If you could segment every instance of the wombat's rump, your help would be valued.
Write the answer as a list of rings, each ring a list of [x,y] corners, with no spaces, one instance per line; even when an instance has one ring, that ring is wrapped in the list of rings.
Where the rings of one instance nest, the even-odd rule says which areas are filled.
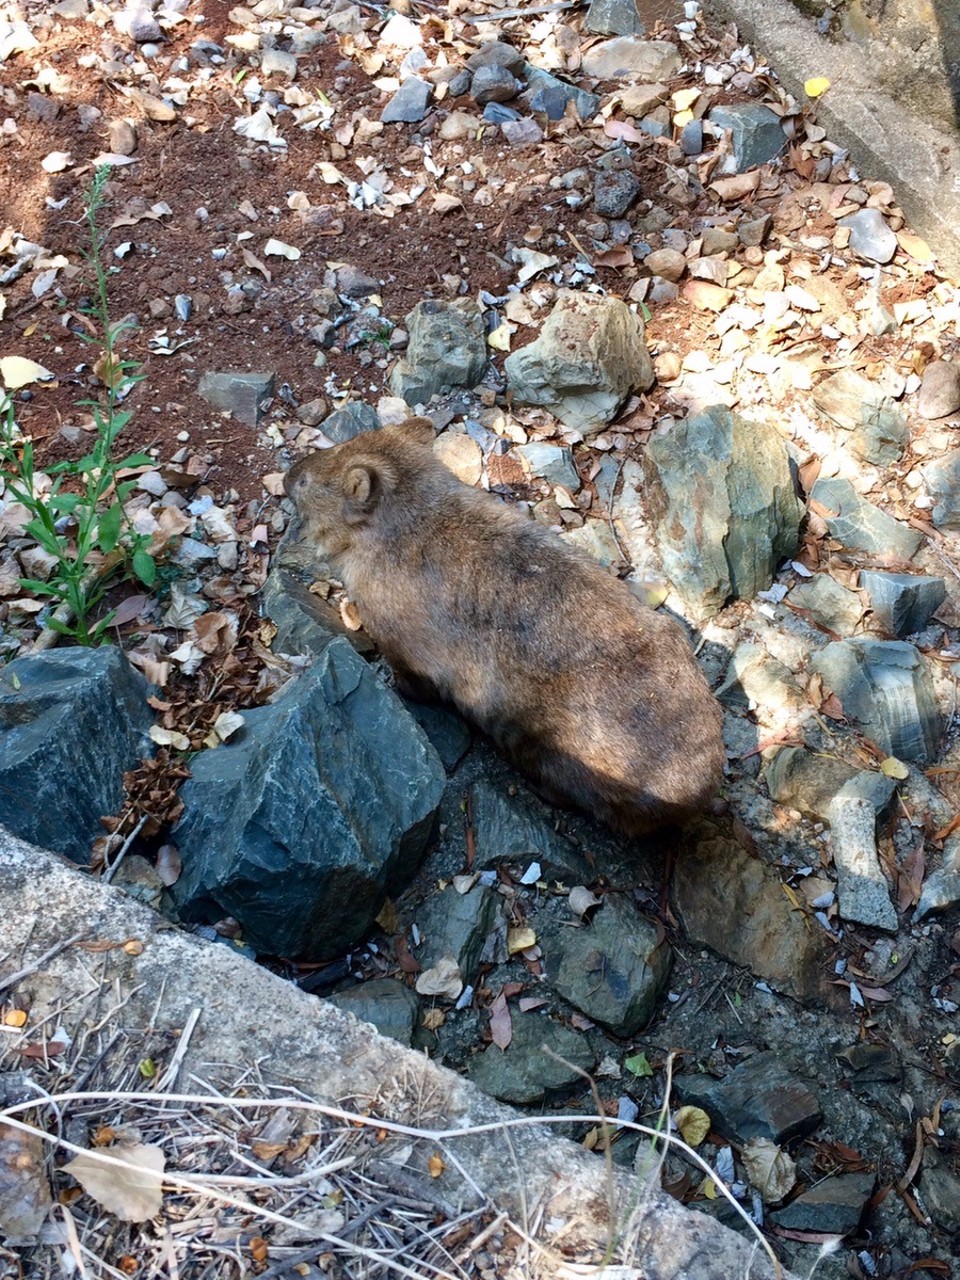
[[[484,492],[463,485],[432,455],[433,425],[415,418],[402,426],[370,432],[299,461],[287,475],[286,490],[295,502],[302,536],[329,560],[357,608],[362,623],[396,673],[400,689],[420,699],[448,701],[490,737],[550,802],[579,807],[628,835],[681,819],[709,804],[722,778],[721,714],[678,623],[643,606],[626,587],[550,531]]]

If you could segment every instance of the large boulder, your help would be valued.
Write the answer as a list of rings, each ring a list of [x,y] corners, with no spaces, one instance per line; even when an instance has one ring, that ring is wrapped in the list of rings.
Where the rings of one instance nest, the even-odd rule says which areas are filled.
[[[535,341],[508,356],[503,365],[515,402],[545,407],[567,425],[588,436],[597,433],[614,418],[631,392],[648,388],[654,380],[653,366],[645,344],[643,321],[618,298],[563,290]]]
[[[92,842],[104,833],[100,817],[116,814],[123,803],[122,773],[155,750],[148,734],[154,717],[147,703],[148,684],[116,647],[66,648],[17,659],[0,670],[0,822],[19,837],[55,851],[81,864],[89,861]]]
[[[676,424],[669,433],[651,439],[644,458],[650,511],[656,527],[656,536],[665,574],[699,619],[712,616],[731,598],[748,598],[769,587],[780,562],[796,553],[803,510],[796,493],[788,456],[783,441],[773,427],[747,421],[723,406],[713,406]]]
[[[397,892],[417,870],[444,786],[445,773],[438,756],[397,697],[343,638],[332,639],[312,669],[271,705],[245,713],[245,726],[227,746],[201,754],[193,764],[193,775],[180,791],[186,810],[172,837],[180,849],[183,871],[172,892],[183,919],[200,922],[232,914],[241,924],[246,942],[260,952],[322,961],[342,953],[366,936],[389,893]]]

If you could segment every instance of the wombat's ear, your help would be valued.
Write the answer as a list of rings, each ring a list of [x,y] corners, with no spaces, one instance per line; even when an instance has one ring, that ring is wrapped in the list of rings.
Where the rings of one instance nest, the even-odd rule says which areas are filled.
[[[360,523],[374,511],[386,491],[393,487],[395,480],[394,472],[387,466],[379,466],[371,462],[354,464],[347,472],[344,481],[344,517],[348,523]]]
[[[432,445],[436,436],[436,432],[433,422],[428,418],[422,416],[410,418],[398,427],[406,438],[414,442],[425,445]]]

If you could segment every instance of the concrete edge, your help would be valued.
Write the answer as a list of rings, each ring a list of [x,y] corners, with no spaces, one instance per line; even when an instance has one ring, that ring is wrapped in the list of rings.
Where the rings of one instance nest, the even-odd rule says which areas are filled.
[[[827,39],[786,0],[705,0],[708,8],[734,24],[754,49],[754,53],[776,71],[783,85],[802,103],[808,101],[802,87],[807,78],[826,76],[832,85],[816,106],[816,120],[826,128],[828,139],[849,150],[863,178],[889,182],[912,230],[926,239],[944,270],[960,276],[960,130],[949,134],[909,111],[870,82],[866,52],[851,44],[838,44]]]
[[[370,1026],[303,992],[227,948],[182,933],[121,891],[95,881],[58,856],[22,842],[0,826],[0,917],[4,922],[5,970],[19,969],[83,928],[90,940],[139,940],[143,952],[132,957],[119,946],[96,955],[69,947],[16,985],[15,993],[27,999],[32,1015],[26,1031],[52,1010],[71,1036],[78,1036],[99,984],[122,1009],[122,1026],[154,1029],[172,1045],[194,1008],[202,1010],[180,1070],[179,1087],[191,1091],[190,1072],[223,1084],[238,1077],[245,1063],[256,1063],[260,1077],[278,1088],[294,1086],[317,1101],[362,1109],[371,1105],[380,1117],[427,1128],[459,1128],[507,1120],[517,1113],[482,1094],[464,1078],[379,1035]],[[467,1177],[450,1164],[436,1184],[440,1195],[468,1209],[477,1203],[475,1187],[521,1222],[560,1223],[564,1248],[603,1249],[610,1227],[621,1228],[636,1208],[638,1184],[626,1171],[616,1171],[611,1186],[602,1160],[542,1125],[470,1137],[455,1142],[455,1153]],[[770,1280],[774,1271],[752,1244],[699,1211],[687,1210],[665,1194],[644,1192],[644,1204],[634,1219],[637,1258],[646,1280]],[[421,1168],[435,1145],[422,1143],[411,1163]]]

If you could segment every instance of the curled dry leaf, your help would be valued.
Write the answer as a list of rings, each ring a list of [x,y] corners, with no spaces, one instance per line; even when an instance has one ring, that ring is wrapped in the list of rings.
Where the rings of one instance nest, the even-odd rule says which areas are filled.
[[[490,1007],[490,1027],[493,1043],[502,1051],[506,1050],[512,1039],[512,1021],[505,992],[501,992],[493,1001]]]
[[[177,750],[190,750],[190,739],[184,734],[180,732],[163,728],[158,725],[153,725],[148,734],[154,742],[161,746],[170,746]]]
[[[151,1144],[117,1144],[100,1153],[88,1152],[77,1156],[64,1167],[81,1185],[102,1207],[123,1221],[142,1222],[155,1216],[162,1207],[162,1181],[166,1158],[161,1148]],[[122,1165],[104,1161],[100,1155],[123,1161]]]
[[[757,1189],[765,1203],[777,1203],[793,1189],[797,1179],[795,1163],[790,1156],[769,1139],[759,1138],[746,1143],[741,1153],[741,1158],[751,1185]]]
[[[673,1118],[677,1129],[685,1142],[690,1146],[695,1148],[703,1142],[710,1130],[710,1119],[708,1114],[699,1107],[691,1106],[683,1106],[675,1114]]]
[[[509,954],[514,955],[536,945],[536,934],[534,930],[528,927],[518,927],[509,928],[507,944]]]
[[[177,847],[171,844],[165,844],[158,850],[156,868],[158,876],[165,887],[169,887],[176,883],[181,873],[181,860]]]
[[[582,918],[595,907],[601,904],[602,899],[584,886],[574,886],[568,896],[568,906],[572,913],[578,917]]]
[[[456,1000],[463,990],[463,980],[456,960],[449,955],[440,960],[438,964],[420,974],[416,982],[416,990],[420,995],[435,996]]]
[[[21,356],[7,356],[0,359],[0,377],[8,390],[16,390],[34,382],[51,380],[56,376],[39,363]]]

